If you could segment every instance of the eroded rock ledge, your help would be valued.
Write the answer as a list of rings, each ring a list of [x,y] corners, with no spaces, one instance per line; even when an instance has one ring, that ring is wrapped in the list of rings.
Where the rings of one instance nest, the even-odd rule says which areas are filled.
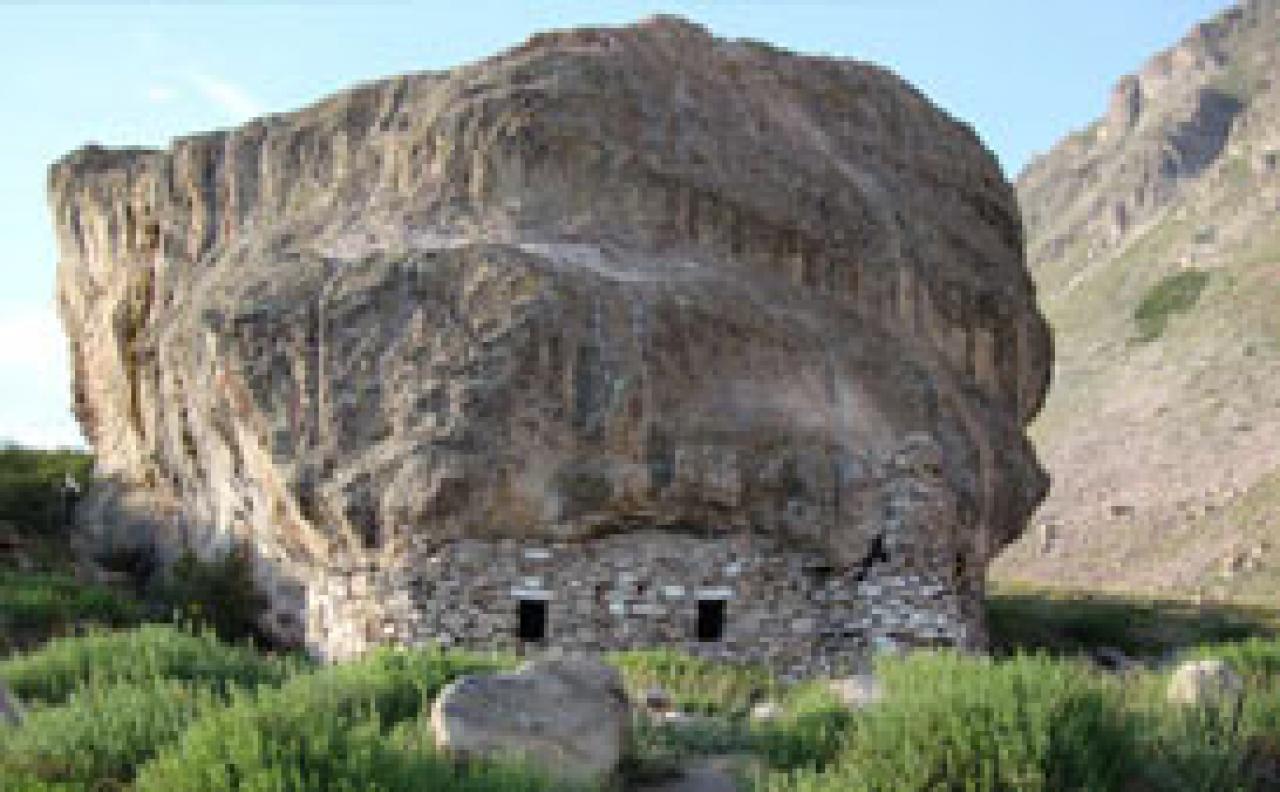
[[[682,623],[697,586],[793,591],[790,604],[744,603],[722,649],[812,667],[805,643],[830,639],[822,657],[838,657],[879,638],[981,642],[975,599],[988,559],[1021,531],[1046,482],[1022,431],[1046,392],[1052,350],[1024,265],[1020,222],[1011,189],[978,139],[889,72],[855,61],[799,56],[753,42],[720,40],[682,20],[660,17],[630,27],[546,33],[493,58],[448,72],[402,76],[358,87],[297,112],[260,118],[238,129],[177,139],[168,151],[79,149],[50,168],[50,195],[61,254],[57,292],[74,353],[76,409],[108,481],[83,508],[84,525],[102,544],[141,543],[213,553],[237,541],[250,544],[273,603],[272,630],[335,657],[384,639],[503,642],[510,634],[507,579],[446,628],[423,602],[446,603],[475,576],[454,575],[441,560],[482,546],[494,558],[591,556],[598,543],[632,542],[617,564],[646,550],[695,539],[676,580],[638,581],[626,569],[597,568],[589,597],[549,567],[537,579],[553,596],[566,642],[607,646],[657,640]],[[874,592],[877,575],[917,595],[909,607]],[[668,609],[637,627],[627,603]],[[763,570],[753,582],[725,583],[733,566]],[[658,602],[662,587],[688,589],[685,600]]]

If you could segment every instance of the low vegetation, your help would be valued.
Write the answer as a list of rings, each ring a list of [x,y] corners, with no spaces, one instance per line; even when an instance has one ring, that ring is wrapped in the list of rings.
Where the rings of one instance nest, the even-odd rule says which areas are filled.
[[[236,641],[248,638],[264,639],[257,625],[268,604],[255,582],[250,561],[245,553],[237,549],[218,559],[202,560],[188,551],[170,569],[155,577],[145,594],[152,607],[179,622],[209,627],[225,640]]]
[[[627,772],[631,783],[660,776],[702,754],[754,756],[740,763],[743,788],[766,792],[962,790],[1145,792],[1196,790],[1262,792],[1280,777],[1280,640],[1257,638],[1193,648],[1191,653],[1227,658],[1248,682],[1241,711],[1191,710],[1164,703],[1164,672],[1144,669],[1124,676],[1108,674],[1075,657],[1019,654],[996,660],[943,652],[881,659],[876,670],[886,689],[886,700],[856,713],[843,708],[820,683],[783,684],[756,667],[717,664],[666,651],[629,652],[612,657],[633,689],[661,686],[698,717],[689,724],[659,724],[638,718]],[[459,675],[508,668],[515,657],[432,650],[386,650],[343,666],[318,667],[301,658],[272,657],[219,641],[210,630],[195,634],[172,627],[148,626],[55,641],[38,650],[0,660],[0,674],[30,710],[20,728],[0,728],[0,790],[106,789],[161,790],[455,790],[469,792],[532,792],[565,788],[524,767],[446,761],[431,747],[426,719],[430,702],[445,683]],[[751,720],[750,704],[765,698],[780,703],[781,714],[770,720]]]
[[[1139,341],[1151,341],[1160,337],[1164,332],[1170,318],[1177,314],[1187,312],[1195,306],[1209,279],[1209,273],[1200,270],[1188,269],[1164,277],[1148,290],[1135,310],[1134,315]]]
[[[1007,584],[994,587],[988,592],[987,611],[994,653],[1005,656],[1020,652],[1043,652],[1061,656],[1076,656],[1104,648],[1117,650],[1134,657],[1155,660],[1168,657],[1183,648],[1205,644],[1237,645],[1251,636],[1280,637],[1280,611],[1242,604],[1197,602],[1187,599],[1159,599],[1088,592],[1021,587]]]
[[[227,689],[232,687],[250,689],[265,684],[278,684],[291,675],[300,659],[268,657],[247,646],[222,643],[210,632],[191,633],[175,627],[163,625],[145,625],[135,629],[54,639],[36,651],[18,654],[0,662],[0,676],[20,699],[46,704],[61,704],[79,689],[122,682],[143,682],[159,679],[206,682]]]
[[[14,650],[24,636],[44,636],[62,634],[85,622],[118,627],[134,624],[141,620],[142,607],[135,599],[105,586],[86,584],[65,573],[22,572],[0,568],[0,653]]]
[[[10,446],[0,447],[0,530],[18,531],[27,533],[56,531],[64,525],[67,503],[63,488],[69,478],[82,488],[87,484],[93,464],[92,457],[84,452],[69,450],[44,450]]]

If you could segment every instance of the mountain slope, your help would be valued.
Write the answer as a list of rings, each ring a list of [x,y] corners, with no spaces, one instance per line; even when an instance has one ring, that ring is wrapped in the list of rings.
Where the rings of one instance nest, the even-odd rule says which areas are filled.
[[[1050,396],[1032,432],[1054,482],[1033,529],[1000,560],[994,575],[1046,583],[1261,598],[1280,592],[1280,0],[1254,0],[1228,10],[1117,83],[1106,115],[1031,163],[1017,179],[1034,276],[1056,337],[1057,359]]]

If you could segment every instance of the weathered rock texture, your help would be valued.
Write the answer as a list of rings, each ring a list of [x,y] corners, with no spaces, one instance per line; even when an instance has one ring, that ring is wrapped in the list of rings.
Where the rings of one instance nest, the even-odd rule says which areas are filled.
[[[627,745],[632,715],[619,672],[601,661],[578,658],[563,658],[531,662],[514,673],[462,677],[444,688],[431,707],[431,728],[437,746],[460,758],[514,759],[532,763],[551,775],[579,781],[600,781],[616,773]]]
[[[141,541],[213,552],[238,540],[253,546],[274,603],[272,628],[336,657],[384,639],[489,642],[511,634],[514,587],[564,605],[550,622],[550,641],[613,647],[687,635],[698,587],[728,588],[732,649],[765,657],[784,652],[802,668],[853,653],[875,639],[981,643],[975,599],[989,558],[1021,532],[1046,483],[1022,431],[1046,392],[1051,347],[1023,261],[1020,221],[1011,189],[976,136],[888,72],[854,61],[793,55],[755,42],[718,40],[692,24],[660,17],[632,27],[548,33],[486,61],[444,73],[398,77],[356,88],[303,110],[176,141],[168,151],[80,149],[52,167],[49,187],[60,247],[59,300],[74,352],[77,411],[108,480],[83,511],[101,543]],[[797,615],[770,634],[742,629],[735,607],[767,621],[773,601],[744,602],[734,587],[739,571]],[[666,626],[647,624],[661,591],[677,589]],[[528,554],[554,562],[523,580]]]

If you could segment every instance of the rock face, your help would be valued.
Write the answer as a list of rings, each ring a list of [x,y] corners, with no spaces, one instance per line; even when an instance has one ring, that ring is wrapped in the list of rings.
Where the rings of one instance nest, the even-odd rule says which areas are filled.
[[[630,709],[618,671],[597,661],[567,658],[530,662],[517,673],[464,677],[446,686],[432,706],[431,723],[437,746],[459,757],[521,759],[535,764],[550,774],[583,781],[600,780],[613,774],[619,765],[630,729]]]
[[[274,606],[269,628],[335,658],[384,640],[509,645],[524,635],[585,648],[690,640],[691,647],[815,669],[879,640],[981,644],[978,598],[987,561],[1021,531],[1046,482],[1022,431],[1046,393],[1051,345],[1023,261],[1020,222],[1011,189],[976,137],[890,73],[855,61],[794,55],[755,42],[719,40],[685,21],[657,18],[631,27],[546,33],[491,59],[443,73],[396,77],[236,129],[176,140],[168,151],[81,149],[51,167],[49,187],[60,247],[59,305],[73,348],[77,411],[107,480],[81,510],[86,531],[100,545],[140,543],[214,553],[238,541],[252,546]]]
[[[1025,541],[1019,542],[992,568],[995,575],[1063,586],[1275,601],[1280,563],[1280,398],[1280,313],[1280,48],[1280,1],[1249,0],[1205,22],[1116,85],[1110,112],[1030,164],[1016,182],[1026,224],[1030,265],[1056,338],[1054,388],[1030,432],[1055,484]]]

